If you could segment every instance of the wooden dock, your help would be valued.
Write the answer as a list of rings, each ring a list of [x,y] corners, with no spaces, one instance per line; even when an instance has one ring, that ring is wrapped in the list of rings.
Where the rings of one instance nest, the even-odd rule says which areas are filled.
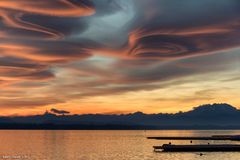
[[[221,144],[223,145],[218,144],[204,145],[177,145],[165,144],[161,146],[153,146],[155,152],[156,151],[160,151],[158,150],[165,152],[233,152],[240,151],[240,145],[226,144]]]
[[[240,136],[238,135],[239,136],[223,135],[212,135],[214,136],[206,137],[147,137],[148,139],[163,140],[225,140],[236,141],[240,141]]]

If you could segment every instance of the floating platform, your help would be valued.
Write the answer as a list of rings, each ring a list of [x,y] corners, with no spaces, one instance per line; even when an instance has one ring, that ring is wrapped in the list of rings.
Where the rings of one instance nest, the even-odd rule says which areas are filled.
[[[206,137],[147,137],[148,139],[163,140],[225,140],[236,141],[240,141],[240,136],[238,135],[212,135],[214,136]]]
[[[226,144],[218,145],[220,144],[203,145],[179,145],[165,144],[161,146],[153,146],[154,150],[155,151],[172,152],[233,152],[240,151],[240,145]]]

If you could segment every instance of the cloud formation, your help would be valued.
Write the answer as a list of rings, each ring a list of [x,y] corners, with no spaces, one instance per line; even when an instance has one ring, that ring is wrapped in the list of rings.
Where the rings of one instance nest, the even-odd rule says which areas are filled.
[[[66,114],[69,114],[70,112],[69,111],[54,109],[56,108],[52,108],[50,111],[53,113],[58,114],[64,114],[62,115]]]
[[[15,107],[21,106],[31,107],[66,102],[73,99],[80,99],[86,97],[93,97],[101,95],[106,95],[120,94],[165,88],[176,84],[189,83],[185,78],[222,72],[227,72],[238,68],[239,57],[236,51],[240,44],[239,33],[240,23],[240,2],[236,0],[184,0],[180,1],[176,0],[53,0],[49,1],[21,0],[0,0],[0,86],[1,84],[0,95],[1,100],[0,107]],[[39,103],[44,97],[48,97],[45,103]],[[229,77],[230,80],[237,77]],[[164,96],[158,99],[165,99]],[[199,81],[196,77],[195,82]]]
[[[92,54],[109,54],[113,56],[128,58],[147,58],[172,59],[188,57],[211,53],[239,46],[239,2],[235,0],[223,1],[212,1],[204,0],[200,2],[195,0],[194,1],[186,0],[179,2],[175,0],[168,1],[164,0],[152,0],[148,1],[144,0],[134,0],[130,1],[122,0],[118,1],[114,0],[109,1],[105,0],[101,1],[97,0],[58,0],[37,2],[22,0],[23,1],[12,0],[10,1],[4,0],[0,2],[1,28],[1,49],[3,53],[7,55],[18,51],[15,56],[43,61],[60,61],[65,58],[68,60],[72,58],[84,58]],[[128,14],[130,18],[123,20]],[[16,38],[22,39],[16,41]]]

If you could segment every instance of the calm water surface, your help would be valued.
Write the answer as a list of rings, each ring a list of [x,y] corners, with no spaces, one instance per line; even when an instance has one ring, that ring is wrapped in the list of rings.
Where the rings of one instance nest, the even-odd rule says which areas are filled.
[[[236,160],[240,159],[240,153],[205,153],[204,156],[199,156],[198,153],[159,153],[153,152],[152,145],[160,145],[164,143],[168,143],[170,141],[147,140],[145,136],[205,136],[215,134],[240,134],[240,131],[167,131],[162,131],[0,131],[0,159],[15,159],[38,160],[142,160],[140,159],[147,160]],[[187,141],[172,141],[173,144],[190,143]],[[194,143],[215,143],[212,141],[194,141]],[[227,143],[223,141],[218,143]],[[236,143],[235,141],[230,143]]]

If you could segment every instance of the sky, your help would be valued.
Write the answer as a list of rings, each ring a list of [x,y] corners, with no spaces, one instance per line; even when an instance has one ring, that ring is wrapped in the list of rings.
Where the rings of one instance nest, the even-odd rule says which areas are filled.
[[[115,0],[0,0],[0,115],[28,115],[41,113],[52,108],[63,109],[75,114],[97,113],[112,114],[129,113],[139,111],[147,113],[175,113],[179,111],[186,111],[201,104],[216,103],[228,103],[240,108],[240,47],[240,0],[234,0]]]

